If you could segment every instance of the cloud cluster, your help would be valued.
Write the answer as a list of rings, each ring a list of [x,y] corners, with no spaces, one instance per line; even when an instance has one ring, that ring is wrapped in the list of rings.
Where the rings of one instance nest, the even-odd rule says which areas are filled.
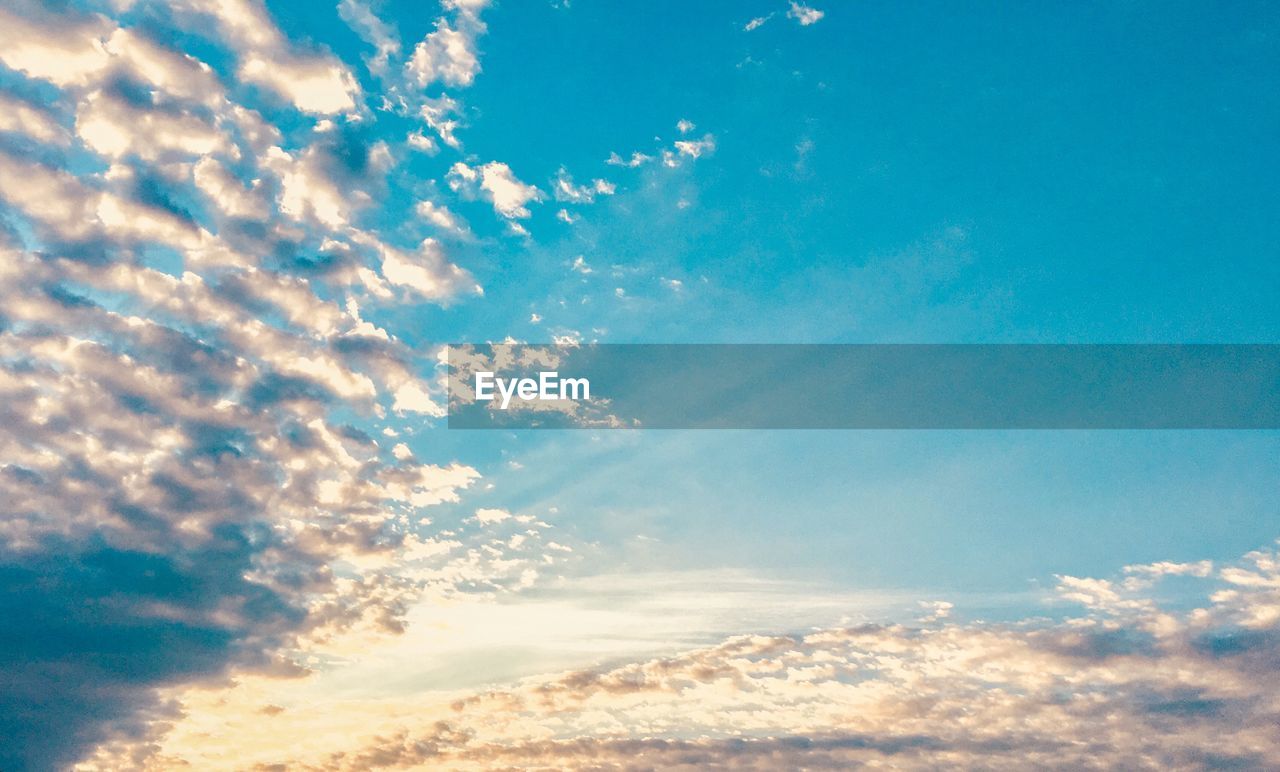
[[[632,152],[629,157],[624,157],[615,151],[605,160],[607,165],[629,168],[638,168],[658,159],[664,167],[673,168],[681,166],[683,159],[695,160],[714,151],[716,146],[714,134],[706,133],[699,139],[680,139],[673,141],[670,147],[659,147],[652,155],[637,151]],[[686,119],[681,119],[677,124],[677,130],[681,136],[686,136],[695,128],[694,124]]]
[[[402,630],[405,610],[424,593],[521,586],[534,559],[509,557],[516,547],[456,556],[467,540],[432,530],[421,510],[456,499],[479,475],[460,462],[425,463],[374,436],[369,427],[385,421],[438,416],[442,409],[434,365],[365,316],[403,303],[444,302],[480,288],[433,237],[405,243],[366,224],[365,213],[387,189],[398,149],[372,137],[354,76],[328,53],[301,50],[287,41],[260,1],[134,5],[150,26],[131,26],[108,15],[20,3],[0,9],[0,62],[7,76],[0,102],[0,484],[0,573],[6,580],[5,618],[22,621],[0,643],[0,768],[44,768],[68,764],[103,741],[137,736],[174,713],[157,688],[240,672],[292,677],[306,672],[322,643],[355,630]],[[225,72],[159,42],[168,23],[174,35],[211,30],[232,66]],[[266,89],[304,128],[283,132],[244,99]]]
[[[916,624],[867,624],[790,634],[744,634],[675,655],[527,679],[511,687],[469,693],[359,700],[248,723],[237,717],[272,693],[257,687],[195,695],[203,722],[175,732],[150,761],[157,769],[189,762],[208,769],[231,769],[248,757],[265,765],[289,759],[291,768],[326,770],[505,767],[570,769],[845,768],[866,764],[911,768],[1274,768],[1280,761],[1280,697],[1280,552],[1262,549],[1228,565],[1162,563],[1128,567],[1119,579],[1060,577],[1052,605],[1083,604],[1085,608],[1056,621],[1045,617],[999,623],[951,621],[949,603],[933,602]],[[1171,576],[1196,583],[1189,595],[1167,592],[1161,580]],[[507,522],[507,512],[481,511],[476,516],[490,524]],[[285,747],[280,735],[312,737],[305,748]],[[216,700],[244,700],[218,720]],[[375,722],[342,719],[353,714],[378,716]]]

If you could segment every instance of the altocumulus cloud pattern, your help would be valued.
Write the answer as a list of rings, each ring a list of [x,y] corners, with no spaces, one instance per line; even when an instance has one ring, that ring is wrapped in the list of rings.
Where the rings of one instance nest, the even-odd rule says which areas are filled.
[[[430,608],[457,609],[446,628],[487,630],[511,643],[564,623],[552,597],[525,618],[511,610],[596,548],[591,539],[557,534],[554,514],[456,507],[485,483],[455,447],[409,446],[417,427],[440,425],[445,400],[438,348],[425,344],[419,324],[486,301],[474,269],[484,239],[528,240],[535,208],[567,225],[620,191],[618,183],[560,169],[532,184],[510,162],[467,153],[461,140],[471,116],[458,96],[479,78],[488,0],[445,0],[414,44],[362,0],[342,0],[336,10],[364,51],[348,62],[314,39],[294,40],[258,0],[41,4],[20,0],[0,8],[0,570],[0,768],[349,770],[443,768],[844,768],[861,763],[913,767],[1280,767],[1280,557],[1268,547],[1227,562],[1139,563],[1108,579],[1057,577],[1042,612],[998,622],[959,621],[943,601],[896,621],[860,621],[785,634],[709,628],[719,638],[696,645],[593,649],[589,668],[554,659],[471,681],[423,665],[433,648]],[[610,170],[682,175],[717,151],[717,137],[682,119],[671,137],[600,160]],[[794,2],[725,23],[736,34],[801,34],[828,23],[825,11]],[[370,651],[390,664],[370,688],[357,664]],[[423,179],[406,170],[413,158],[435,158],[440,174]],[[576,277],[609,270],[578,257],[567,270]],[[685,281],[663,277],[665,292],[685,292]],[[553,336],[571,344],[583,333],[564,328]],[[1179,583],[1178,603],[1161,595],[1168,582]]]

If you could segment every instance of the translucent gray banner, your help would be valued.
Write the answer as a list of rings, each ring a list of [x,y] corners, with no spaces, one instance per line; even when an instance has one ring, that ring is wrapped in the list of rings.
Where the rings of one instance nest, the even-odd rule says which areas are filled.
[[[748,345],[608,344],[573,346],[518,344],[450,345],[448,427],[459,429],[614,428],[701,429],[1280,429],[1280,345]]]

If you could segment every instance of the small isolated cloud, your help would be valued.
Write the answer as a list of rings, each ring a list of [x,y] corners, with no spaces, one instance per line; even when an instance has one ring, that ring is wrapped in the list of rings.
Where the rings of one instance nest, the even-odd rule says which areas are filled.
[[[616,186],[607,180],[597,178],[589,185],[579,185],[575,183],[571,175],[562,166],[552,184],[553,195],[557,201],[573,203],[593,203],[597,195],[607,196],[616,193]]]
[[[808,26],[814,24],[823,18],[825,14],[823,11],[815,9],[793,1],[787,13],[787,17],[792,19],[802,26]]]
[[[696,125],[692,122],[686,119],[682,119],[678,121],[676,127],[680,134],[686,134],[695,129]]]
[[[653,160],[653,157],[637,151],[632,153],[630,157],[625,159],[614,151],[605,162],[610,165],[632,168],[638,167]]]
[[[474,168],[463,162],[455,163],[446,176],[450,188],[469,200],[482,199],[491,203],[496,213],[509,220],[527,218],[532,215],[526,205],[542,200],[542,193],[534,186],[521,182],[506,163],[493,161]]]
[[[774,14],[771,13],[765,16],[758,17],[754,17],[744,25],[743,30],[749,32],[759,28],[773,18]]]

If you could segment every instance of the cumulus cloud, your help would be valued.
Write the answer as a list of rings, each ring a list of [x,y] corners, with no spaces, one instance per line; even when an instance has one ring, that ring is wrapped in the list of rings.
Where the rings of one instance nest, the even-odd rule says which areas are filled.
[[[419,42],[406,66],[407,73],[420,88],[438,81],[450,86],[465,87],[470,86],[481,69],[477,49],[477,40],[486,29],[478,14],[488,3],[473,1],[467,2],[444,2],[445,9],[455,11],[453,20],[443,16],[435,22],[435,29]]]
[[[297,50],[284,37],[260,0],[183,0],[173,6],[179,12],[213,19],[222,36],[235,51],[240,61],[238,76],[245,81],[264,87],[283,97],[301,111],[318,114],[332,114],[354,110],[360,91],[356,78],[344,64],[331,55]]]
[[[0,93],[0,131],[24,135],[39,142],[57,146],[66,146],[70,141],[70,132],[58,121],[57,117],[41,107],[24,100]]]
[[[412,253],[383,244],[378,245],[383,258],[382,267],[383,275],[393,284],[412,289],[424,297],[436,299],[450,297],[465,288],[479,292],[478,286],[466,271],[450,263],[445,256],[442,245],[436,239],[428,238],[421,242],[417,251]]]
[[[479,198],[491,203],[496,213],[509,220],[527,218],[532,216],[527,204],[543,200],[543,195],[536,187],[521,182],[507,164],[495,161],[474,168],[461,161],[454,164],[448,172],[447,179],[451,189],[472,200]]]

